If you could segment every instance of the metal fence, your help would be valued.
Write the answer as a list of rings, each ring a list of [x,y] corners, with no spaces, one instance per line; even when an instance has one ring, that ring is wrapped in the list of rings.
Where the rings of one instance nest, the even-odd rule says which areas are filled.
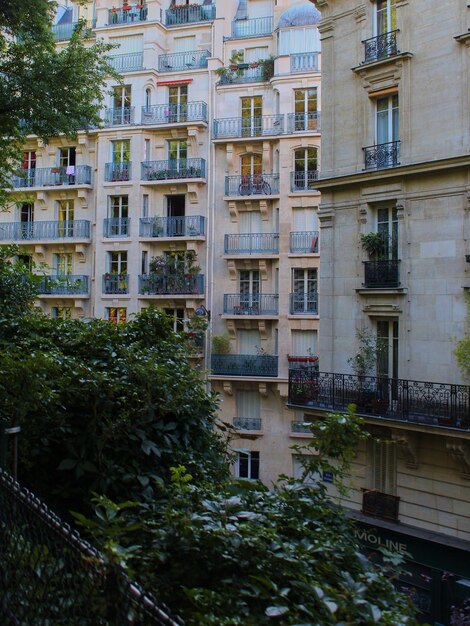
[[[108,564],[99,552],[81,538],[79,534],[48,509],[44,503],[17,483],[7,474],[0,469],[0,623],[4,626],[180,626],[184,622],[171,616],[168,609],[127,577],[123,569],[118,566]]]

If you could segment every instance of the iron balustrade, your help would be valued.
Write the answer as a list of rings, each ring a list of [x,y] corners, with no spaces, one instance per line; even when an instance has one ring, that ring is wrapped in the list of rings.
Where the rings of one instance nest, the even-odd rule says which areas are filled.
[[[278,357],[274,355],[244,355],[222,354],[212,354],[211,361],[212,372],[214,375],[262,377],[278,377]]]
[[[123,237],[129,237],[130,233],[130,218],[105,218],[103,225],[103,231],[104,237],[108,238]]]
[[[175,7],[165,11],[165,26],[178,26],[190,23],[215,20],[216,14],[216,8],[215,4],[208,4],[199,6],[195,5]]]
[[[391,57],[400,54],[397,45],[397,34],[400,30],[395,30],[393,31],[376,36],[363,41],[365,50],[365,58],[364,63],[368,63]]]
[[[185,159],[177,159],[141,162],[141,179],[148,181],[170,180],[177,179],[200,178],[204,178],[206,174],[205,167],[206,163],[204,159],[200,158],[189,158]]]
[[[198,51],[189,51],[167,54],[158,55],[158,70],[162,72],[189,70],[207,68],[208,64],[208,59],[211,55],[210,51],[206,50],[202,50]]]
[[[69,221],[17,222],[0,223],[0,241],[9,241],[52,240],[69,239],[73,238],[78,239],[90,239],[90,222],[87,220],[67,220]]]
[[[168,273],[141,275],[139,277],[139,294],[144,295],[204,295],[204,274],[191,275],[175,272],[173,273]]]
[[[237,255],[252,254],[279,254],[279,233],[252,233],[247,234],[225,234],[224,249],[225,254]]]
[[[317,372],[319,369],[319,356],[302,355],[304,356],[292,356],[288,355],[288,361],[289,369],[309,369],[314,368]]]
[[[432,426],[443,426],[466,430],[470,429],[470,386],[368,376],[358,376],[351,374],[325,373],[299,369],[289,371],[289,403],[298,406],[321,408],[327,410],[346,410],[349,404],[357,405],[357,412],[362,415]]]
[[[232,23],[232,38],[245,38],[269,35],[273,32],[273,19],[272,15],[267,17],[263,17],[248,19],[244,19],[234,20]]]
[[[107,127],[123,125],[127,125],[134,124],[135,107],[121,107],[123,108],[107,109],[104,113],[103,126]]]
[[[132,176],[132,162],[115,162],[113,163],[106,163],[105,168],[105,181],[109,182],[126,181],[130,181]]]
[[[290,293],[290,315],[318,315],[318,294],[316,291],[309,293],[306,292],[302,293]]]
[[[143,69],[143,52],[134,52],[125,54],[109,56],[107,60],[113,69],[118,72],[122,72],[138,70]]]
[[[262,65],[257,65],[253,64],[252,67],[243,68],[239,68],[236,70],[232,70],[228,69],[220,78],[219,83],[221,85],[236,84],[241,84],[255,82],[264,82],[269,79],[266,78],[266,74]]]
[[[225,177],[225,196],[231,196],[258,195],[270,195],[279,193],[279,174],[263,174],[228,176]]]
[[[57,186],[76,185],[91,185],[92,179],[92,171],[90,166],[86,165],[69,165],[71,166],[49,167],[44,168],[22,169],[18,170],[11,180],[11,186],[14,188]]]
[[[165,124],[182,123],[192,121],[202,121],[207,122],[207,104],[201,101],[199,102],[190,102],[182,104],[163,104],[148,106],[150,107],[143,106],[141,118],[143,124]]]
[[[287,133],[305,132],[309,131],[320,132],[320,122],[321,114],[318,110],[309,112],[291,113],[287,114]]]
[[[84,275],[54,275],[42,277],[38,285],[38,295],[56,295],[60,296],[67,295],[87,295],[89,292],[89,277]]]
[[[104,294],[127,294],[129,291],[129,274],[121,274],[107,273],[103,275],[103,282],[102,289]]]
[[[233,315],[278,315],[279,309],[279,298],[278,294],[239,294],[224,294],[224,314]]]
[[[291,421],[291,433],[300,434],[312,434],[311,425],[310,423],[302,421],[294,420],[295,421]]]
[[[234,417],[233,420],[233,427],[238,430],[251,431],[262,431],[262,421],[260,418],[256,418]]]
[[[365,167],[366,170],[375,169],[380,169],[392,167],[399,165],[398,159],[399,157],[399,147],[400,141],[393,141],[363,148],[364,153]]]
[[[241,117],[214,119],[214,137],[217,138],[277,136],[284,132],[284,114],[278,114],[276,115],[262,115],[250,117]]]
[[[400,285],[399,268],[400,260],[377,260],[375,261],[368,261],[364,262],[364,286],[367,288],[395,288]]]
[[[196,237],[205,235],[205,217],[201,216],[177,216],[173,217],[162,217],[140,218],[140,224],[139,237],[145,237],[157,238],[164,237]]]
[[[305,52],[303,53],[296,53],[290,55],[290,67],[291,73],[296,73],[318,71],[318,52]]]
[[[291,172],[291,192],[304,191],[315,191],[315,184],[319,177],[319,170],[312,170],[310,171],[297,171]]]
[[[373,517],[393,522],[398,522],[399,512],[399,506],[400,498],[394,495],[381,492],[377,490],[368,490],[363,492],[362,505],[362,513]]]
[[[131,7],[128,9],[121,9],[115,8],[108,11],[108,21],[109,25],[118,24],[124,24],[129,23],[146,21],[148,16],[148,8],[145,4],[139,8],[136,6]]]
[[[312,253],[319,253],[319,231],[295,231],[290,233],[290,253],[301,253],[305,254]]]

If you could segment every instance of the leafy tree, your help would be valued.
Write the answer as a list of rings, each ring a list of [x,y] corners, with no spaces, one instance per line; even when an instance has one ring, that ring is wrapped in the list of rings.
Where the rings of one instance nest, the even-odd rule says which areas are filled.
[[[19,252],[18,246],[10,245],[12,246],[0,246],[0,316],[5,317],[9,317],[20,316],[32,310],[33,303],[34,299],[37,294],[37,282],[29,270],[22,262],[15,259]]]
[[[33,133],[45,142],[61,133],[73,138],[77,130],[100,122],[99,113],[104,95],[105,78],[110,75],[118,77],[108,64],[105,54],[111,47],[100,42],[91,43],[87,37],[85,22],[79,23],[68,45],[56,49],[51,28],[57,3],[46,0],[3,0],[0,5],[0,206],[5,205],[6,197],[4,188],[8,188],[11,174],[17,166],[21,147],[27,134]]]
[[[454,352],[458,365],[465,380],[470,381],[470,335],[468,332],[462,339],[458,341]],[[470,324],[470,295],[465,293],[465,300],[467,308],[467,317],[466,322],[467,328]]]

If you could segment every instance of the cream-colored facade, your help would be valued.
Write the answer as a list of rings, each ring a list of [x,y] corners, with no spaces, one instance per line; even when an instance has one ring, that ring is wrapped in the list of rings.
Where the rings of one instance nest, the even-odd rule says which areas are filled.
[[[104,127],[79,131],[75,143],[61,137],[44,146],[32,136],[25,147],[22,175],[14,178],[10,212],[0,214],[1,243],[19,243],[22,252],[47,267],[37,303],[45,313],[58,316],[107,318],[118,322],[152,304],[173,314],[177,330],[198,313],[210,319],[200,360],[213,389],[220,393],[220,419],[235,426],[233,445],[240,455],[233,472],[270,483],[282,472],[292,475],[297,469],[290,447],[299,435],[290,425],[300,416],[286,407],[289,366],[315,366],[317,353],[319,246],[317,218],[319,195],[315,185],[319,168],[321,118],[319,13],[312,3],[266,0],[178,3],[162,0],[123,4],[114,0],[97,0],[81,6],[72,2],[59,9],[55,32],[59,47],[65,44],[79,18],[86,18],[92,35],[116,46],[110,52],[115,69],[121,73],[122,84],[110,81],[102,116]],[[219,344],[212,337],[229,336],[231,353],[217,354]]]
[[[319,418],[326,411],[355,403],[378,442],[361,446],[353,466],[354,487],[346,504],[360,521],[369,548],[391,541],[412,555],[413,578],[402,582],[413,598],[420,598],[423,620],[447,624],[449,597],[444,601],[443,569],[468,579],[470,572],[458,560],[468,561],[470,533],[470,397],[453,355],[456,343],[468,330],[464,297],[470,286],[469,210],[470,170],[469,143],[469,44],[470,8],[459,0],[415,2],[411,0],[320,0],[322,59],[322,130],[324,138],[319,188],[322,194],[319,218],[321,239],[320,374],[291,373],[289,406],[304,410],[306,421]],[[385,346],[375,367],[359,376],[349,363],[360,347],[356,331],[378,336]],[[368,255],[360,238],[375,233],[377,248]],[[416,541],[425,546],[420,556]]]

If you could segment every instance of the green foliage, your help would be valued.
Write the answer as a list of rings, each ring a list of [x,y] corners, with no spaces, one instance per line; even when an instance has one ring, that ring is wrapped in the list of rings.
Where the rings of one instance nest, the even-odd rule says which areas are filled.
[[[462,339],[458,341],[454,353],[458,366],[461,371],[463,378],[470,382],[470,335],[467,333]],[[467,308],[467,318],[466,320],[467,330],[470,323],[470,294],[465,293],[465,300]]]
[[[10,245],[12,246],[0,246],[0,315],[3,317],[9,317],[20,316],[32,310],[33,303],[37,293],[37,278],[34,277],[26,266],[20,261],[16,260],[19,250],[18,246]]]
[[[229,354],[231,346],[230,343],[230,337],[226,334],[222,335],[212,335],[212,349],[214,354]]]
[[[388,242],[386,237],[383,233],[377,232],[371,232],[367,234],[361,234],[360,239],[362,247],[368,254],[371,260],[377,260],[381,258],[385,253],[387,246]]]
[[[368,329],[356,330],[356,338],[359,345],[358,350],[354,356],[348,359],[348,362],[356,376],[367,376],[373,371],[377,364],[378,360],[384,353],[386,349],[386,344]]]
[[[259,64],[261,65],[262,69],[262,81],[269,81],[273,77],[274,73],[274,59],[272,56],[271,58],[259,60]]]

